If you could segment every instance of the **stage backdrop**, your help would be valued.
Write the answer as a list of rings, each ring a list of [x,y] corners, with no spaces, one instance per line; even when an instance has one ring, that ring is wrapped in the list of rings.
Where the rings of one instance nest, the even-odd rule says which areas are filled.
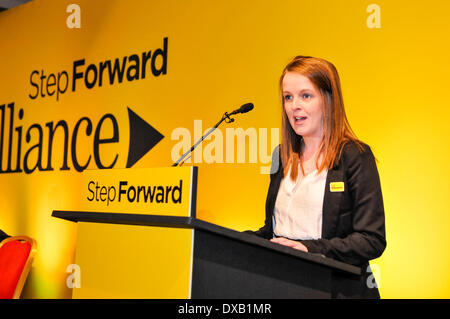
[[[281,70],[291,58],[300,54],[320,57],[333,61],[340,73],[348,118],[358,137],[370,145],[378,161],[386,214],[387,248],[382,257],[372,262],[379,278],[381,296],[387,298],[450,298],[449,199],[449,75],[448,42],[444,36],[450,33],[449,2],[433,0],[422,2],[375,0],[323,1],[309,0],[260,1],[256,0],[188,1],[35,0],[27,4],[0,13],[0,142],[0,228],[12,235],[29,235],[37,240],[39,248],[23,297],[33,298],[70,298],[71,291],[66,282],[73,268],[76,224],[50,217],[53,209],[80,209],[82,176],[90,169],[135,169],[170,165],[227,111],[231,111],[248,102],[254,103],[255,109],[248,114],[235,116],[235,123],[225,124],[200,147],[186,165],[198,165],[198,218],[237,230],[256,229],[263,224],[266,193],[269,181],[267,173],[271,150],[279,143],[280,107],[278,83]],[[107,207],[106,195],[95,194],[99,212]]]

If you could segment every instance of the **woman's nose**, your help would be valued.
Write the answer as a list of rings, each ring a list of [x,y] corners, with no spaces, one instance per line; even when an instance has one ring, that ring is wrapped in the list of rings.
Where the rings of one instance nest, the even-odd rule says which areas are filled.
[[[301,101],[299,100],[301,99],[295,98],[294,97],[293,104],[292,102],[293,108],[294,110],[301,109],[303,106]]]

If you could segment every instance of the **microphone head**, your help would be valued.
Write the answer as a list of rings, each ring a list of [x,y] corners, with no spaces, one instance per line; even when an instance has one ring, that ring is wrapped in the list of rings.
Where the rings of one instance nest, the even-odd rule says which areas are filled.
[[[246,113],[250,111],[254,108],[254,105],[251,103],[247,103],[243,105],[238,109],[239,113]]]

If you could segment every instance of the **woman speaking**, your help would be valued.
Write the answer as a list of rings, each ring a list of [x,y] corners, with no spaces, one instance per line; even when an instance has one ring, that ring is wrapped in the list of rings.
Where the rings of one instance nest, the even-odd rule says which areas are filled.
[[[367,286],[368,268],[368,261],[380,256],[386,247],[384,211],[379,177],[374,157],[369,146],[358,140],[352,131],[346,118],[338,73],[333,64],[323,59],[305,56],[297,56],[285,67],[280,80],[280,88],[282,100],[282,126],[281,143],[273,153],[269,188],[266,203],[266,212],[265,225],[254,233],[273,242],[307,252],[321,254],[340,261],[362,267],[361,280],[351,287],[346,283],[333,282],[333,297],[379,298],[378,289]]]

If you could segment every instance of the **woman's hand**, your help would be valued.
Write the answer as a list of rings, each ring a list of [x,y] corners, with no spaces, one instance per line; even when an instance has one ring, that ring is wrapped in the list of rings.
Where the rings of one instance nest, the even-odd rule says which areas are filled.
[[[300,242],[299,242],[282,237],[277,237],[279,238],[274,238],[270,240],[272,242],[287,246],[299,250],[306,252],[308,252],[308,250],[306,246],[305,246]]]

